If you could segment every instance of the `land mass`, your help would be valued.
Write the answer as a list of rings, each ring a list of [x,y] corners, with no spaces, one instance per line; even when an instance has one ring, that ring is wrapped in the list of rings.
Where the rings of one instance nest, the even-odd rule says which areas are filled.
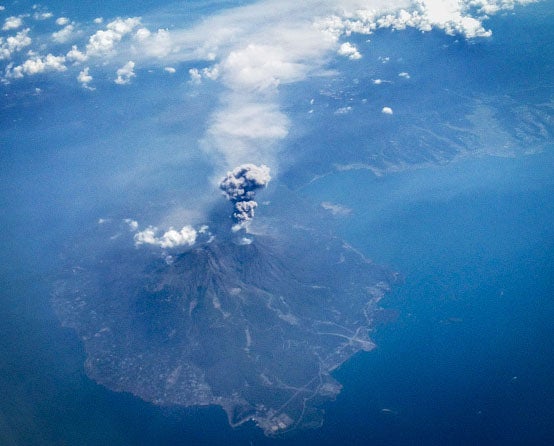
[[[84,342],[87,356],[85,368],[91,378],[113,390],[129,392],[158,405],[220,405],[226,411],[231,427],[253,420],[268,435],[275,435],[300,427],[319,427],[323,420],[322,403],[336,397],[342,387],[330,374],[358,351],[374,349],[374,344],[369,336],[378,302],[396,279],[395,274],[373,263],[340,239],[316,234],[308,229],[296,228],[279,237],[258,235],[247,238],[216,238],[168,258],[155,253],[116,245],[99,259],[92,258],[68,269],[66,276],[57,283],[53,303],[64,325],[74,328]]]

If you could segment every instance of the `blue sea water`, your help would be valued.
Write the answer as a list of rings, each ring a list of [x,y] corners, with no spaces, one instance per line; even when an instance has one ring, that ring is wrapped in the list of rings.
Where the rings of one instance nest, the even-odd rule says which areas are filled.
[[[551,377],[554,370],[552,323],[554,315],[554,249],[553,153],[514,159],[484,158],[376,179],[364,171],[339,174],[324,180],[327,184],[313,192],[317,197],[351,207],[353,214],[342,223],[344,238],[351,239],[376,261],[386,263],[402,273],[406,280],[382,304],[400,311],[397,321],[377,329],[377,351],[357,357],[336,374],[346,385],[336,404],[328,409],[327,426],[317,434],[323,444],[332,444],[340,433],[346,444],[525,444],[548,445],[553,439],[554,387]]]
[[[331,201],[352,208],[350,216],[336,217],[338,232],[377,262],[384,263],[402,273],[404,281],[385,298],[382,305],[397,312],[397,319],[380,325],[374,334],[378,349],[358,355],[335,373],[345,387],[336,402],[327,404],[325,425],[319,430],[301,432],[284,439],[268,440],[252,425],[232,431],[219,408],[182,409],[158,408],[125,394],[113,393],[91,382],[83,373],[84,352],[73,331],[60,328],[48,304],[49,283],[43,274],[47,270],[45,258],[33,258],[30,250],[10,264],[2,263],[3,288],[0,321],[2,326],[0,371],[1,375],[0,444],[119,444],[169,445],[207,444],[481,444],[548,444],[552,437],[553,345],[551,322],[554,312],[554,230],[553,173],[554,152],[513,159],[484,158],[377,178],[367,171],[342,172],[325,178],[302,193],[312,202]]]

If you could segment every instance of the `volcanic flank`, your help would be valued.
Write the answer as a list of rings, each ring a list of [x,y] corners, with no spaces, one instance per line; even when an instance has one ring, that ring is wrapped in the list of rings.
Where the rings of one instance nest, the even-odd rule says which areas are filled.
[[[341,240],[287,224],[287,230],[271,235],[249,235],[250,243],[238,243],[234,237],[217,236],[173,255],[171,263],[152,250],[137,249],[114,242],[100,257],[85,258],[58,283],[54,295],[54,304],[64,324],[75,329],[84,343],[87,354],[86,371],[91,378],[113,390],[130,392],[148,401],[162,405],[219,405],[224,408],[233,427],[252,420],[269,436],[300,427],[316,427],[322,423],[321,405],[338,394],[342,386],[329,374],[359,350],[370,350],[375,346],[368,336],[372,326],[372,315],[395,275],[374,264]],[[249,175],[254,169],[230,172],[222,184],[234,205],[253,199],[252,192],[260,186]],[[237,200],[232,190],[240,190],[241,199]],[[233,215],[237,222],[245,221]]]

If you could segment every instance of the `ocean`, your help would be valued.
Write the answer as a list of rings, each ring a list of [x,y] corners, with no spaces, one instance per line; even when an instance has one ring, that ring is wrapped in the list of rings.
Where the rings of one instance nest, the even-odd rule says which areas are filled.
[[[374,352],[357,356],[336,374],[346,386],[335,405],[329,406],[327,424],[317,435],[323,444],[332,444],[340,436],[346,444],[434,444],[465,445],[550,444],[553,433],[553,386],[551,378],[554,367],[551,322],[554,315],[554,250],[553,153],[546,153],[520,158],[483,158],[377,178],[364,171],[344,173],[324,180],[327,184],[318,191],[318,199],[329,198],[352,209],[352,215],[342,223],[342,234],[378,263],[384,263],[401,272],[405,279],[383,302],[382,306],[399,311],[398,319],[377,329],[375,336],[378,347]]]

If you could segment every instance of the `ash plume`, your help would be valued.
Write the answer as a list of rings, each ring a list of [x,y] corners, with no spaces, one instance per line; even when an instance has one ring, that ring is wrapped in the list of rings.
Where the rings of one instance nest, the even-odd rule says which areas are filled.
[[[258,202],[254,200],[257,190],[265,187],[271,179],[269,167],[265,165],[243,164],[228,172],[219,185],[220,189],[224,192],[228,200],[234,204],[233,218],[236,223],[241,224],[251,220],[254,216],[254,212]]]

